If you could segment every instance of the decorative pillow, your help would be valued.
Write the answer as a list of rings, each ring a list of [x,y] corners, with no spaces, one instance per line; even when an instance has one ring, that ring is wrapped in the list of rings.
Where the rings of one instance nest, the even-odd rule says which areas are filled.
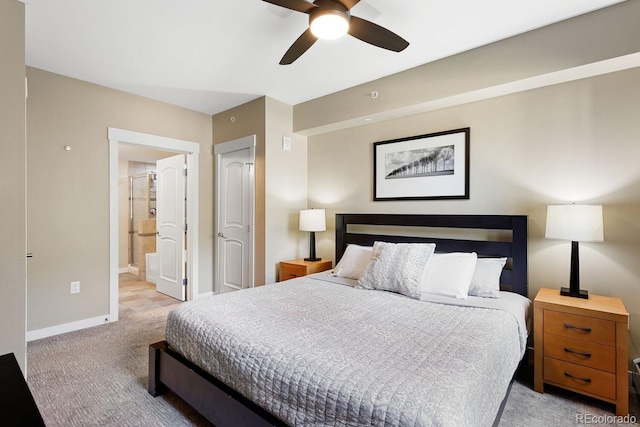
[[[461,299],[467,299],[471,280],[476,266],[477,256],[475,252],[471,253],[451,252],[453,253],[434,254],[430,259],[426,265],[422,279],[422,293],[431,293],[443,295]]]
[[[421,299],[421,280],[425,266],[435,249],[435,244],[423,244],[374,242],[371,260],[356,285],[357,288],[382,290],[394,292],[416,299]]]
[[[478,258],[469,289],[469,295],[490,298],[500,298],[500,278],[503,268],[506,263],[507,258]]]
[[[361,277],[371,258],[373,247],[362,246],[353,244],[349,244],[344,252],[342,257],[336,266],[333,273],[335,276],[357,280]]]

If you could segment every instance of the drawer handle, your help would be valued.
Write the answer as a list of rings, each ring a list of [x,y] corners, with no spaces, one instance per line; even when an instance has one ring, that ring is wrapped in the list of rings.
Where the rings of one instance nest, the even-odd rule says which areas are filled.
[[[564,323],[564,327],[568,329],[574,329],[586,332],[588,333],[591,332],[591,328],[585,327],[587,328],[574,326],[568,323]]]
[[[591,353],[587,352],[581,352],[573,350],[567,347],[564,347],[564,351],[568,353],[570,353],[586,357],[586,358],[590,358],[591,357]]]
[[[564,372],[564,375],[567,377],[578,380],[583,381],[589,383],[591,383],[591,379],[589,378],[581,377],[577,377],[567,372]]]

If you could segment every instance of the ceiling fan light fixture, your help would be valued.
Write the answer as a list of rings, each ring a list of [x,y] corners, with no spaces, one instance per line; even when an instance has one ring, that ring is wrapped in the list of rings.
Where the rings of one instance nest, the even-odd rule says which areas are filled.
[[[313,14],[310,18],[310,28],[313,35],[320,39],[330,40],[339,38],[346,34],[349,28],[349,17],[347,13],[337,10],[325,9]]]
[[[281,65],[290,65],[302,55],[319,39],[335,39],[347,34],[368,44],[398,53],[408,47],[409,43],[401,37],[389,30],[365,19],[350,15],[350,11],[361,0],[262,0],[290,10],[308,14],[309,26],[294,42],[285,53],[279,63]]]

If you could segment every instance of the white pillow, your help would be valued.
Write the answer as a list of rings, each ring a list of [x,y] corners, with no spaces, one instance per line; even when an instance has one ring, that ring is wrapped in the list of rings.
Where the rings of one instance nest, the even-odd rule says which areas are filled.
[[[422,294],[429,293],[439,294],[460,299],[467,299],[472,276],[476,267],[477,255],[475,252],[470,253],[452,252],[432,255],[425,267],[421,283],[422,285]]]
[[[395,243],[375,242],[371,259],[361,278],[357,281],[356,288],[365,289],[381,290],[395,292],[416,299],[421,299],[421,280],[426,264],[435,249],[435,244],[403,243]]]
[[[349,244],[335,268],[333,274],[338,277],[348,278],[356,280],[361,277],[371,258],[372,254],[372,247],[361,246],[353,244]]]
[[[490,298],[500,298],[500,278],[503,268],[506,263],[507,258],[478,258],[469,289],[469,295]]]

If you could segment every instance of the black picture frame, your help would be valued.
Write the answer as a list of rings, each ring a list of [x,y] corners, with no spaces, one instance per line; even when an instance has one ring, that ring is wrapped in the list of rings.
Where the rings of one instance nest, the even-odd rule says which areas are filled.
[[[373,143],[373,201],[469,199],[470,127],[377,142]]]

